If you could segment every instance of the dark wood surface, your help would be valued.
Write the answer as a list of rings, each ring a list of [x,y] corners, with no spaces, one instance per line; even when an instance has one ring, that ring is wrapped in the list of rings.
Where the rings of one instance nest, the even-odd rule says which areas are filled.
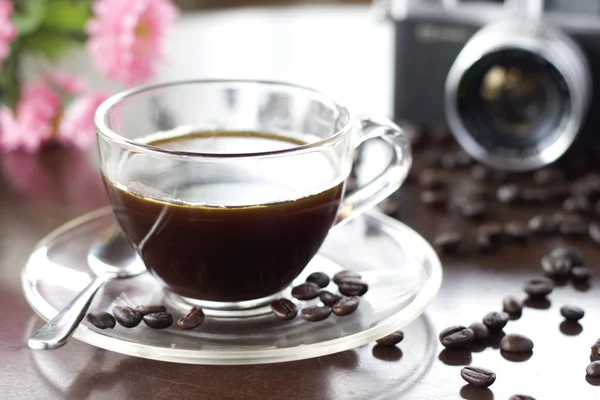
[[[538,399],[600,399],[600,381],[585,377],[590,345],[600,336],[597,320],[600,316],[598,284],[593,280],[589,286],[568,285],[555,289],[548,303],[530,305],[547,309],[526,308],[521,318],[510,322],[504,331],[528,334],[536,344],[531,357],[508,357],[501,354],[496,345],[475,347],[468,351],[445,351],[437,341],[438,331],[451,324],[471,324],[489,311],[500,310],[502,297],[508,293],[524,298],[520,287],[524,279],[540,275],[539,258],[549,249],[563,241],[559,238],[536,239],[527,244],[511,244],[490,255],[464,255],[443,258],[445,276],[441,292],[423,316],[404,329],[407,338],[396,348],[382,349],[371,344],[349,351],[316,359],[272,365],[228,367],[182,365],[135,358],[105,351],[74,340],[58,351],[38,352],[27,349],[27,337],[43,323],[26,304],[20,285],[20,271],[34,244],[57,226],[81,214],[104,205],[106,201],[93,158],[73,150],[52,149],[40,155],[1,155],[0,194],[0,399],[192,399],[207,398],[230,399],[506,399],[514,393],[527,393]],[[419,188],[414,184],[407,184],[396,196],[401,202],[398,217],[430,239],[440,230],[457,227],[467,233],[470,225],[459,217],[428,209],[418,201]],[[468,364],[489,368],[497,372],[497,381],[488,391],[465,385],[459,374],[461,367]],[[515,208],[495,206],[490,220],[522,219],[538,211],[541,207]],[[578,304],[587,311],[580,325],[563,324],[558,309],[565,304]],[[574,242],[583,249],[589,266],[597,267],[600,251],[587,239]],[[465,171],[455,171],[450,175],[457,188],[465,179]]]

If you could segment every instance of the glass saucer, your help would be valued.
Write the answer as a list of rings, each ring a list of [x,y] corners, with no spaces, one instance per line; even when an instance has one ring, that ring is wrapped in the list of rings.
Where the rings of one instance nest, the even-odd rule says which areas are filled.
[[[405,326],[420,315],[439,290],[443,273],[439,259],[429,244],[411,228],[378,212],[370,211],[352,222],[332,231],[320,251],[294,283],[302,283],[310,272],[322,271],[332,274],[341,269],[357,271],[369,285],[369,292],[362,297],[358,311],[346,317],[331,316],[322,322],[307,322],[298,317],[290,321],[282,321],[269,314],[260,314],[249,317],[235,318],[210,315],[200,327],[190,331],[180,330],[174,325],[164,330],[152,330],[142,323],[131,330],[118,325],[113,329],[99,330],[84,320],[74,334],[75,338],[98,347],[129,355],[165,361],[196,364],[256,364],[297,360],[327,355],[364,345]],[[115,223],[111,209],[105,208],[80,217],[62,226],[43,239],[34,250],[21,276],[26,300],[41,318],[48,321],[91,281],[92,273],[86,262],[88,248],[101,232]],[[116,305],[136,305],[165,302],[176,319],[185,313],[187,305],[171,302],[159,283],[150,274],[146,273],[136,277],[109,282],[96,296],[91,309],[109,310]],[[320,304],[316,300],[298,302],[298,308]],[[328,289],[334,291],[336,286],[332,283]]]

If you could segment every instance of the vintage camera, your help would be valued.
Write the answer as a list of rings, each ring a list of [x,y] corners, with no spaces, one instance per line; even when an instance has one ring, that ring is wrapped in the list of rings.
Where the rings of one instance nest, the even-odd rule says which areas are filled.
[[[481,162],[498,169],[521,171],[538,168],[559,159],[568,150],[600,160],[600,111],[597,104],[600,96],[600,55],[600,0],[390,0],[385,7],[395,26],[396,51],[395,62],[395,116],[398,120],[426,126],[443,124],[449,127],[462,147]]]

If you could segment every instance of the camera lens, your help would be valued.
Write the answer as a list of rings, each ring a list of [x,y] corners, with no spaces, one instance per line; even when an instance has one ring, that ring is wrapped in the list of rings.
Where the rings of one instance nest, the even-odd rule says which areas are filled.
[[[448,122],[458,140],[469,153],[482,162],[499,169],[512,170],[526,170],[540,167],[555,160],[567,150],[579,130],[589,102],[590,79],[586,59],[573,41],[559,32],[548,28],[525,26],[514,22],[509,25],[505,23],[485,28],[474,36],[463,49],[449,73],[446,88],[446,109]]]

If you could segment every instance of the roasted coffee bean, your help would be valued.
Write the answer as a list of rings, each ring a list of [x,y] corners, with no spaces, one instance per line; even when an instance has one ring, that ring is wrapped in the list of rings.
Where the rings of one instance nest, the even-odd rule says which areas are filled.
[[[551,251],[549,254],[554,257],[563,257],[569,259],[571,262],[572,267],[583,266],[584,264],[584,259],[583,255],[580,251],[576,249],[559,247]]]
[[[576,215],[571,215],[559,224],[559,232],[564,235],[569,236],[579,237],[584,236],[588,233],[588,224],[586,220],[580,216]]]
[[[449,254],[456,253],[459,249],[462,244],[463,238],[461,234],[457,232],[444,232],[446,233],[441,233],[435,237],[434,242],[435,247],[441,252]]]
[[[439,340],[443,346],[450,349],[455,348],[461,348],[466,346],[474,341],[475,337],[474,331],[472,329],[461,326],[453,326],[443,330],[439,335]]]
[[[338,289],[343,295],[348,296],[363,296],[368,290],[368,284],[362,281],[358,280],[352,280],[348,279],[343,281],[338,285]]]
[[[523,307],[520,301],[515,298],[516,297],[510,296],[505,296],[502,303],[503,305],[503,309],[506,313],[513,314],[520,314],[522,311]]]
[[[454,161],[457,167],[466,167],[472,164],[473,163],[473,159],[466,151],[462,150],[459,150],[454,153]]]
[[[165,329],[171,326],[173,322],[172,314],[165,312],[160,312],[158,313],[154,313],[143,316],[144,323],[149,327],[155,329]]]
[[[447,169],[454,169],[456,166],[455,158],[453,153],[443,153],[440,158],[440,164],[442,168]]]
[[[114,317],[110,313],[101,311],[94,311],[96,312],[91,312],[87,314],[86,318],[89,322],[95,326],[100,329],[112,329],[116,326],[116,321]]]
[[[491,241],[497,242],[501,242],[503,238],[504,231],[502,225],[498,223],[490,223],[488,224],[482,225],[478,227],[477,232],[480,235],[489,237]]]
[[[472,366],[467,366],[462,369],[460,373],[462,378],[467,382],[472,385],[481,388],[487,388],[495,382],[496,378],[496,374],[488,369]]]
[[[570,260],[565,257],[556,257],[549,255],[545,255],[541,261],[541,265],[545,275],[553,279],[563,279],[568,277],[571,271],[572,264]]]
[[[482,201],[474,200],[466,200],[458,204],[460,214],[466,218],[476,219],[480,219],[484,217],[488,214],[488,207],[486,203]]]
[[[483,317],[483,322],[491,333],[500,332],[507,324],[509,320],[509,315],[505,312],[490,312]]]
[[[515,394],[517,395],[513,395],[507,400],[537,400],[533,397],[528,395],[520,394]]]
[[[140,312],[128,307],[117,306],[113,308],[113,314],[117,322],[121,325],[127,328],[132,328],[138,325],[141,321],[143,316]]]
[[[531,298],[538,299],[546,298],[545,297],[553,291],[554,285],[549,279],[545,278],[534,278],[527,281],[523,284],[523,289]]]
[[[332,306],[338,301],[342,299],[342,296],[335,294],[332,293],[328,291],[322,291],[319,293],[319,297],[322,303],[327,306]]]
[[[549,200],[558,201],[563,201],[571,195],[570,190],[566,187],[562,185],[558,185],[560,186],[554,186],[546,189],[548,193]]]
[[[561,314],[567,321],[574,322],[578,321],[584,317],[585,313],[583,309],[579,307],[567,305],[562,307],[561,306],[560,312]]]
[[[592,361],[586,368],[586,374],[590,376],[591,377],[600,377],[600,361]]]
[[[591,355],[590,357],[591,361],[596,361],[600,360],[600,339],[598,339],[591,347]]]
[[[480,322],[475,322],[468,326],[469,330],[470,328],[474,333],[474,339],[477,340],[483,340],[487,339],[490,335],[490,334],[489,330],[486,325]]]
[[[471,176],[476,180],[481,181],[485,181],[492,177],[492,171],[489,169],[481,165],[474,165],[471,169]]]
[[[391,334],[377,340],[376,341],[377,344],[385,346],[394,346],[399,343],[404,339],[404,333],[401,331],[397,331],[392,333]]]
[[[444,189],[431,189],[422,191],[420,197],[422,202],[426,205],[434,207],[440,207],[445,205],[447,201],[448,197],[447,191]]]
[[[195,328],[203,323],[205,319],[204,313],[202,309],[197,307],[193,307],[186,315],[178,320],[177,323],[178,328],[185,330],[190,330]]]
[[[482,252],[488,252],[497,249],[499,246],[499,244],[495,243],[487,236],[482,235],[478,234],[475,238],[475,242],[479,251]]]
[[[302,300],[308,300],[316,298],[319,294],[321,288],[316,283],[310,282],[306,282],[297,286],[292,289],[292,296],[297,299]]]
[[[167,312],[167,307],[164,305],[140,305],[135,308],[135,310],[139,312],[143,315],[151,314],[152,313]]]
[[[419,175],[419,182],[420,186],[424,189],[440,189],[446,187],[447,183],[444,177],[443,172],[435,170],[429,169],[424,169]]]
[[[465,198],[477,200],[490,200],[492,197],[489,190],[484,186],[478,184],[474,184],[465,187],[460,193],[461,196]]]
[[[293,302],[288,299],[279,299],[271,302],[271,309],[274,315],[279,318],[283,320],[290,320],[296,317],[298,311],[296,306]]]
[[[563,209],[568,212],[573,213],[587,213],[590,211],[591,207],[590,203],[587,197],[581,196],[573,196],[566,199],[563,204]]]
[[[530,232],[529,231],[527,224],[521,221],[509,221],[504,226],[504,231],[507,237],[514,241],[521,242],[526,241],[529,237]]]
[[[600,244],[600,223],[596,222],[591,222],[588,228],[588,233],[590,237],[596,244]]]
[[[308,282],[312,282],[316,284],[321,288],[327,287],[329,285],[330,281],[328,275],[322,272],[314,272],[309,275],[306,280]]]
[[[578,267],[573,267],[571,270],[571,278],[575,281],[579,281],[581,282],[589,280],[591,277],[591,270],[586,267],[580,266]]]
[[[521,198],[525,203],[532,204],[537,204],[547,202],[550,198],[550,196],[546,189],[541,188],[533,187],[528,187],[523,189],[522,193]]]
[[[301,316],[304,320],[312,322],[322,321],[329,317],[332,312],[331,308],[327,306],[319,306],[315,307],[311,307],[305,308],[301,310]]]
[[[519,334],[512,333],[503,337],[500,341],[500,348],[504,351],[511,353],[524,353],[531,352],[534,346],[533,341],[527,337]]]
[[[564,174],[559,168],[544,168],[539,170],[534,173],[533,178],[534,182],[539,185],[543,185],[544,186],[550,184],[556,184],[564,180]]]
[[[399,210],[400,204],[396,199],[388,197],[379,203],[377,207],[383,213],[387,215],[394,215]]]
[[[531,233],[542,235],[549,235],[554,234],[558,232],[558,224],[551,216],[541,215],[537,215],[528,220],[528,227]]]
[[[503,184],[508,182],[508,181],[514,176],[504,171],[495,170],[492,174],[492,178],[495,182]]]
[[[351,297],[345,297],[341,299],[332,306],[332,312],[338,316],[345,316],[351,314],[358,308],[359,304],[360,298],[356,296]]]
[[[339,272],[334,275],[333,279],[334,283],[338,284],[339,285],[343,281],[348,279],[355,280],[359,280],[361,279],[361,275],[357,273],[352,271],[345,270]]]
[[[499,187],[496,194],[498,201],[505,204],[513,204],[517,203],[522,200],[522,191],[520,187],[515,184],[506,184]]]

